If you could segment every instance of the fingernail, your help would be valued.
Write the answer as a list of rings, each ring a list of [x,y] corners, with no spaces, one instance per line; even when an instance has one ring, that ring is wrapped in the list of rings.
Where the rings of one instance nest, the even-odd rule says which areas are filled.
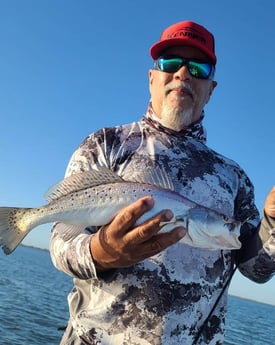
[[[153,206],[154,205],[154,201],[153,197],[149,196],[145,197],[147,199],[145,199],[147,204],[150,206]]]
[[[171,220],[173,218],[173,214],[171,210],[166,210],[165,212],[165,216],[167,221]]]
[[[180,228],[178,232],[178,233],[180,237],[181,238],[185,236],[187,231],[186,230],[185,228]]]

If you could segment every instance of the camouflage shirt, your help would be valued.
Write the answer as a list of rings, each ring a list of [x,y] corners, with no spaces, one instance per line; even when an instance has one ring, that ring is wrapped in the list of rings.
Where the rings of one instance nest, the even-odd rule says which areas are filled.
[[[85,139],[73,155],[67,169],[67,175],[104,165],[122,176],[140,174],[148,168],[161,167],[172,177],[176,192],[201,205],[244,222],[248,219],[242,229],[241,240],[243,244],[241,249],[236,251],[222,250],[208,250],[191,247],[179,242],[160,253],[131,267],[100,273],[96,273],[89,247],[90,235],[97,230],[92,228],[84,229],[59,223],[53,228],[51,242],[51,253],[53,262],[57,268],[74,277],[74,287],[69,296],[70,322],[61,344],[148,345],[164,345],[193,344],[200,329],[203,331],[195,344],[222,344],[224,336],[227,290],[222,294],[222,290],[231,276],[234,264],[239,263],[240,271],[254,281],[261,282],[267,281],[275,270],[275,247],[273,229],[275,221],[265,217],[261,225],[259,215],[254,203],[253,186],[244,171],[234,162],[207,147],[205,143],[205,134],[201,122],[196,123],[186,130],[178,133],[164,128],[159,124],[150,109],[140,121],[126,125],[102,129],[92,134]],[[209,314],[220,294],[222,295],[209,318]]]

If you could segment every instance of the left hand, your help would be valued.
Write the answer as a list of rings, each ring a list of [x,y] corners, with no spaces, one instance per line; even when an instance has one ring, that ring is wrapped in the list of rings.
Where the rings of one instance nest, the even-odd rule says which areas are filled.
[[[264,209],[266,214],[271,217],[274,218],[275,218],[275,186],[273,186],[273,187],[267,196],[265,203]]]

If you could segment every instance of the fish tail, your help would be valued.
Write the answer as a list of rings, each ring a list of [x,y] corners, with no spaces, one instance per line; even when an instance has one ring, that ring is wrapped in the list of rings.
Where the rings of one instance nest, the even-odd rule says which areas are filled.
[[[3,250],[6,255],[11,254],[16,248],[23,240],[25,236],[29,233],[32,227],[23,220],[25,214],[28,209],[24,208],[4,207],[0,207],[0,246]]]

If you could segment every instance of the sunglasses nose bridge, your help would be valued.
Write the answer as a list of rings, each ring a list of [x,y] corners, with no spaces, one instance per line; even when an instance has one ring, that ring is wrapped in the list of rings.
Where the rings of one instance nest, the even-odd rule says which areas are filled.
[[[188,61],[183,61],[180,67],[174,74],[176,79],[185,80],[188,78],[189,79],[191,75],[189,71]]]

